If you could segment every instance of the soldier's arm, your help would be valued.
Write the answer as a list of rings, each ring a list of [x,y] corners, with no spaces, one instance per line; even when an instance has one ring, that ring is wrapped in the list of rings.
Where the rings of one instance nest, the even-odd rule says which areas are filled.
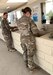
[[[31,18],[30,25],[30,27],[31,31],[34,36],[39,36],[39,31],[37,27],[37,26]]]
[[[9,24],[8,20],[7,19],[6,24],[4,20],[4,24],[6,28],[6,29],[11,31],[16,27],[11,27]]]
[[[34,22],[32,20],[31,25],[31,29],[34,35],[39,37],[40,36],[44,35],[45,33],[46,35],[46,31],[44,29],[40,30],[38,28]]]
[[[4,20],[1,21],[1,26],[2,28],[6,28],[8,29],[10,28],[6,26],[8,26]]]
[[[7,30],[13,31],[17,30],[17,27],[15,26],[13,27],[9,26],[9,22],[7,20],[7,23],[4,23],[6,28],[7,28]]]
[[[7,28],[5,29],[10,30],[10,25],[9,27],[8,23],[6,23],[3,19],[1,22],[1,28],[4,28],[2,29]]]
[[[33,20],[31,18],[31,24],[35,25],[34,26],[34,27],[38,27],[37,26]]]
[[[3,21],[3,23],[7,30],[10,30],[10,28],[8,20],[7,21]]]

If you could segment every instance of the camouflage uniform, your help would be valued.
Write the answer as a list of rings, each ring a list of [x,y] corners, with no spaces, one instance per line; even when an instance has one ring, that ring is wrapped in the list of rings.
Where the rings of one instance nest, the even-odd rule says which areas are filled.
[[[10,28],[8,21],[9,20],[3,19],[1,23],[2,31],[2,33],[6,42],[6,44],[9,50],[10,49],[12,48],[12,44],[13,42],[11,33]]]
[[[39,30],[37,29],[37,27],[35,24],[31,19],[25,16],[22,16],[22,18],[21,18],[17,21],[18,29],[21,35],[20,41],[21,40],[21,45],[24,51],[23,56],[24,56],[24,60],[25,60],[26,64],[30,69],[34,66],[34,61],[33,61],[33,57],[36,50],[36,45],[35,45],[35,36],[39,36]],[[34,36],[34,35],[36,35]],[[35,31],[34,31],[35,30]]]

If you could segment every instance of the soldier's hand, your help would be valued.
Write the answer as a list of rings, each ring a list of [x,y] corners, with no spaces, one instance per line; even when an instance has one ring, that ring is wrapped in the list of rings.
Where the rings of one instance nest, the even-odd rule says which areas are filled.
[[[13,31],[18,31],[18,28],[15,28],[10,30],[12,31],[15,32]]]

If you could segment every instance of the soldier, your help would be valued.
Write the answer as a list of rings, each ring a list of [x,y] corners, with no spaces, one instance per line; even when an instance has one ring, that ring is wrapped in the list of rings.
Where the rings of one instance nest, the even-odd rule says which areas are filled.
[[[13,48],[13,41],[11,33],[10,29],[11,31],[12,27],[9,26],[9,23],[7,19],[8,17],[8,13],[6,12],[3,13],[3,18],[1,24],[2,29],[2,33],[6,42],[7,48],[8,46],[8,51],[12,51],[11,52],[16,50]]]
[[[20,36],[21,44],[21,46],[24,51],[23,56],[26,63],[26,66],[31,70],[35,69],[36,68],[37,68],[35,64],[34,65],[33,57],[36,50],[35,41],[35,36],[40,36],[39,31],[37,28],[36,24],[34,23],[30,17],[31,17],[31,9],[29,7],[25,7],[27,8],[22,9],[23,15],[17,22],[18,29],[20,33],[21,38]],[[35,29],[35,33],[34,31]]]

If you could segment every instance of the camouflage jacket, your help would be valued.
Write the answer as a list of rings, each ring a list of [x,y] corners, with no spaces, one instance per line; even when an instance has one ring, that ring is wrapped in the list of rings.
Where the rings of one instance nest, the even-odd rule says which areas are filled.
[[[18,29],[22,36],[27,36],[33,34],[35,34],[37,37],[37,35],[39,32],[39,30],[38,30],[36,25],[31,18],[25,17],[27,16],[22,16],[17,22]]]
[[[9,20],[3,19],[1,22],[2,33],[7,35],[11,33],[10,31],[10,27],[8,21]]]

